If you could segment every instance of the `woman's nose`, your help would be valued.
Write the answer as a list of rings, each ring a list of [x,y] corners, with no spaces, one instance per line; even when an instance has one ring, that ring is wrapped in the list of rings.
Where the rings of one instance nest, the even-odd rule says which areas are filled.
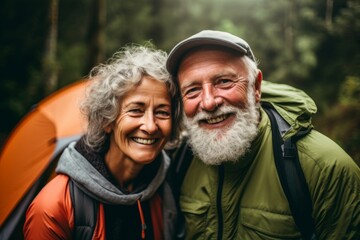
[[[151,134],[155,132],[158,130],[158,124],[157,126],[156,120],[153,113],[148,112],[144,114],[142,123],[140,129],[150,134]]]

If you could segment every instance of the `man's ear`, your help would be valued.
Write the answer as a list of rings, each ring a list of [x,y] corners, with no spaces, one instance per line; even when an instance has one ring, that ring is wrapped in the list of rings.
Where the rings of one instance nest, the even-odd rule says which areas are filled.
[[[258,70],[257,76],[255,82],[255,99],[257,103],[260,102],[261,98],[261,86],[262,78],[262,74],[261,70]]]

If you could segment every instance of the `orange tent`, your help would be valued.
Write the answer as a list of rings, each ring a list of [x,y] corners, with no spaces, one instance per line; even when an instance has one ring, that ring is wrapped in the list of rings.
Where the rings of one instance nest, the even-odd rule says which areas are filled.
[[[15,234],[20,234],[24,218],[24,214],[29,204],[41,188],[53,177],[56,164],[60,154],[69,142],[79,139],[86,127],[86,122],[79,110],[79,103],[85,92],[86,81],[80,81],[64,88],[54,93],[46,98],[33,108],[31,112],[24,117],[10,135],[0,154],[0,239],[8,239]]]

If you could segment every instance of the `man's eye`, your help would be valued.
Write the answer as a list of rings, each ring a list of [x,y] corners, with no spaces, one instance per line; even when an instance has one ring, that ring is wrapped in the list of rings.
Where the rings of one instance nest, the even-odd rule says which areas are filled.
[[[222,78],[224,79],[219,79],[216,81],[216,85],[220,87],[227,87],[232,85],[234,81],[232,79]]]
[[[196,97],[201,91],[201,88],[199,87],[192,87],[194,88],[187,89],[185,92],[184,96],[190,98]]]

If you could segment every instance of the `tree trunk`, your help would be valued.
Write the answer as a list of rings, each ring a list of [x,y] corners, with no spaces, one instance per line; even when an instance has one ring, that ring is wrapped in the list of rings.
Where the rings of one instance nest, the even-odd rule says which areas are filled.
[[[332,22],[333,6],[333,0],[327,0],[326,3],[326,10],[325,21],[325,25],[328,30],[332,30]]]
[[[56,57],[57,47],[57,43],[58,21],[58,0],[51,0],[50,2],[48,20],[49,25],[48,26],[48,33],[46,38],[45,49],[43,57],[43,64],[44,94],[47,95],[56,90],[58,83],[58,70]]]
[[[162,0],[153,0],[151,1],[152,7],[152,17],[155,19],[151,28],[150,36],[151,36],[156,46],[157,45],[163,40],[163,27],[162,23],[163,19],[160,18],[161,7],[163,3]]]
[[[90,16],[90,22],[88,30],[87,38],[88,44],[88,60],[86,72],[88,72],[91,68],[105,60],[105,36],[106,14],[106,0],[94,0],[92,6],[92,13]]]
[[[292,2],[290,2],[287,6],[285,10],[284,29],[284,46],[286,55],[291,59],[294,57],[294,25],[293,27],[295,14],[294,12],[295,10],[295,4]]]

